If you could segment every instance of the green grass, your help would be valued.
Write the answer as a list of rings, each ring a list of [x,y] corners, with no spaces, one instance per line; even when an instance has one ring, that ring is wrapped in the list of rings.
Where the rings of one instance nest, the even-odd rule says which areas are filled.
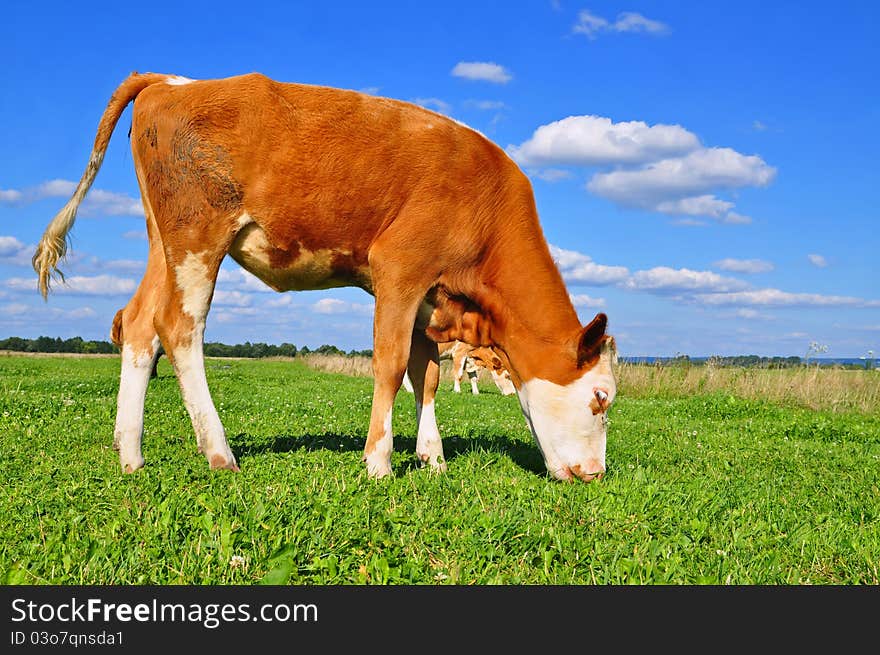
[[[147,395],[144,446],[147,468],[125,476],[111,447],[118,373],[117,359],[0,357],[0,582],[48,584],[361,584],[878,584],[880,563],[880,417],[852,412],[827,413],[734,398],[723,393],[685,397],[619,397],[610,414],[607,476],[601,482],[569,484],[548,479],[514,397],[503,397],[489,384],[478,397],[441,389],[437,409],[449,471],[438,476],[416,466],[412,395],[400,393],[395,410],[394,478],[370,481],[360,460],[367,430],[372,380],[313,371],[295,362],[208,360],[208,380],[242,473],[212,472],[199,454],[174,376],[164,358]]]

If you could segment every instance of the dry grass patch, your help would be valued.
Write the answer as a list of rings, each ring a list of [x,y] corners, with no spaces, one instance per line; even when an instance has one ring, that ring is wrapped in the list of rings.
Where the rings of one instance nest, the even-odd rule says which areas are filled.
[[[618,370],[619,393],[635,396],[678,396],[718,392],[724,392],[740,398],[769,401],[800,406],[815,410],[880,412],[880,371],[844,369],[837,367],[802,367],[778,369],[731,367],[717,367],[710,362],[703,366],[666,366],[623,363]]]
[[[791,404],[815,410],[880,412],[880,371],[855,370],[836,367],[802,367],[778,369],[734,367],[720,367],[710,363],[700,366],[679,366],[621,363],[617,370],[619,393],[636,397],[653,396],[687,396],[697,394],[723,392],[739,398],[768,401],[784,404]],[[296,358],[314,370],[363,377],[372,377],[371,358],[336,355],[310,354]],[[441,382],[452,383],[451,363],[444,360],[441,364]],[[480,383],[492,384],[491,377],[486,370],[480,370]]]
[[[344,374],[356,377],[373,377],[371,358],[360,356],[329,355],[314,353],[303,355],[298,355],[297,360],[302,362],[311,369],[324,372]],[[441,360],[441,383],[447,383],[451,385],[453,381],[452,366],[450,360]],[[485,368],[479,368],[477,381],[481,384],[494,385],[491,375]],[[467,374],[462,379],[463,388],[469,391],[469,384]]]

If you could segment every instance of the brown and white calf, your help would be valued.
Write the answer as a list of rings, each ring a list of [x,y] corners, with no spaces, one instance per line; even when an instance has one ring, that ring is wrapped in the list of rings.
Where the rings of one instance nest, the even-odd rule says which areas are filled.
[[[459,341],[438,344],[439,355],[441,360],[448,359],[452,361],[453,391],[457,393],[461,393],[461,380],[467,372],[470,383],[472,394],[477,396],[479,392],[477,381],[479,369],[484,368],[489,371],[496,386],[503,395],[512,395],[516,390],[510,379],[510,374],[504,367],[500,359],[490,348],[482,347],[475,347]]]
[[[227,254],[276,291],[358,286],[375,296],[372,412],[363,457],[371,477],[391,474],[392,405],[407,368],[414,387],[418,430],[416,455],[437,471],[446,467],[433,407],[439,376],[437,343],[456,340],[493,349],[510,373],[524,413],[551,474],[557,478],[591,480],[606,471],[606,413],[615,396],[614,341],[606,332],[606,315],[600,314],[582,327],[543,236],[529,180],[502,149],[474,130],[414,104],[326,87],[276,82],[258,73],[201,82],[171,75],[133,73],[116,89],[100,121],[89,163],[71,199],[50,223],[32,259],[45,298],[79,206],[95,178],[120,114],[134,101],[130,135],[134,166],[146,216],[149,250],[145,274],[135,294],[113,320],[112,337],[123,353],[114,436],[124,472],[141,468],[144,396],[160,343],[175,370],[200,448],[212,468],[239,470],[207,386],[203,356],[203,332],[221,262]]]

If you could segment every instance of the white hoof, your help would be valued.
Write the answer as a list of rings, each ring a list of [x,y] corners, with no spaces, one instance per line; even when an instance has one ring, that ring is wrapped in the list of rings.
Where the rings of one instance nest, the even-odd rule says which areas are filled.
[[[443,454],[442,441],[438,438],[417,442],[416,454],[422,465],[427,465],[434,472],[442,473],[447,470],[445,459]]]
[[[213,451],[209,450],[205,451],[205,456],[212,470],[226,469],[235,472],[241,472],[231,451],[228,446],[225,448],[219,448]]]
[[[120,463],[123,473],[132,473],[144,467],[145,461],[141,454],[130,454],[120,453]]]
[[[390,455],[382,455],[374,453],[364,458],[367,467],[368,477],[375,479],[380,479],[392,475]]]

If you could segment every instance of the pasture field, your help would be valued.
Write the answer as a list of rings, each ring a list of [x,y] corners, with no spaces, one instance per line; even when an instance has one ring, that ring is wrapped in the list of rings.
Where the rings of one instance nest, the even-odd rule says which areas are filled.
[[[752,398],[721,389],[628,384],[624,369],[617,401],[609,414],[608,474],[600,482],[566,484],[548,479],[514,396],[504,397],[488,382],[479,396],[453,393],[445,381],[438,397],[437,410],[449,471],[438,476],[416,466],[413,399],[401,390],[395,406],[394,478],[368,480],[362,458],[373,384],[368,377],[318,371],[298,361],[208,360],[208,381],[242,473],[212,472],[200,454],[170,366],[164,358],[147,394],[144,446],[146,469],[123,476],[112,443],[119,359],[0,356],[0,582],[7,584],[629,584],[880,584],[880,419],[876,411],[831,404],[812,410],[796,400]],[[875,399],[880,374],[855,371],[866,379]]]

